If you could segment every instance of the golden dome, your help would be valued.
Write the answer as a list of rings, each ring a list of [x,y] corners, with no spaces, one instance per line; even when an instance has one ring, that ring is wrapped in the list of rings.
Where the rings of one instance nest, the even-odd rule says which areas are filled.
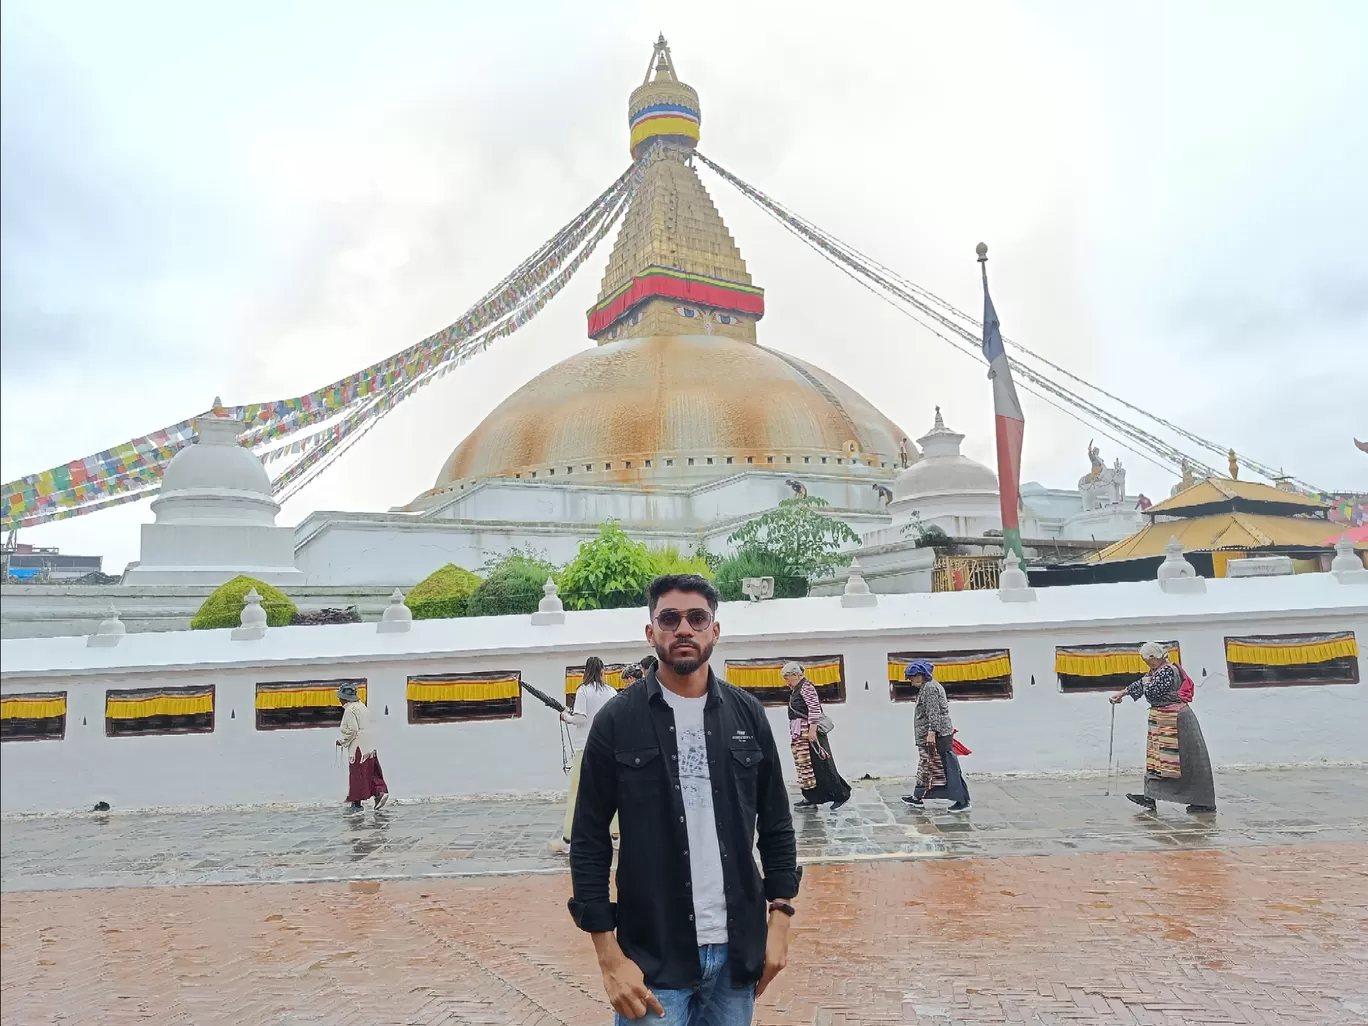
[[[432,490],[415,500],[413,508],[427,507],[431,497],[474,481],[495,477],[590,483],[692,484],[749,469],[771,469],[800,475],[805,470],[878,482],[893,478],[904,433],[858,393],[826,372],[786,354],[720,335],[695,335],[625,339],[582,351],[543,372],[499,405],[449,456]]]

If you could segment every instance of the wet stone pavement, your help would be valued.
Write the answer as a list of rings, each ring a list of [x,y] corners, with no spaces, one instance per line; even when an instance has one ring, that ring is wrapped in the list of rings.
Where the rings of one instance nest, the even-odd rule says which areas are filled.
[[[348,813],[342,806],[276,810],[165,814],[121,814],[7,819],[0,834],[0,889],[6,892],[101,887],[424,879],[507,873],[564,872],[567,861],[549,847],[561,829],[562,803],[546,799],[393,803],[383,812]],[[1219,812],[1214,815],[1190,815],[1180,806],[1163,804],[1151,815],[1124,800],[1125,780],[1108,795],[1106,777],[971,779],[973,809],[967,814],[949,814],[946,802],[929,802],[922,811],[906,808],[898,799],[912,787],[908,780],[859,781],[849,804],[838,812],[802,810],[793,813],[803,863],[1154,851],[1310,843],[1368,842],[1368,775],[1361,767],[1227,772],[1218,777]]]
[[[968,817],[901,807],[901,781],[862,781],[848,809],[795,814],[806,871],[786,969],[756,1007],[760,1026],[980,1026],[1008,1023],[1078,1026],[1214,1024],[1368,1024],[1368,776],[1361,768],[1221,773],[1215,817],[1190,817],[1178,806],[1142,814],[1097,779],[973,779],[974,807]],[[351,819],[337,809],[4,820],[0,872],[0,1024],[154,1023],[175,1026],[606,1026],[611,1022],[589,941],[568,919],[565,861],[547,849],[560,824],[558,802],[423,802]]]

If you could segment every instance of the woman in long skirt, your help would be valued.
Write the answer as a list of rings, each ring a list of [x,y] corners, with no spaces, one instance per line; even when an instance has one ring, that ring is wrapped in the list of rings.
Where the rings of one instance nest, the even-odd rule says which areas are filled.
[[[1143,697],[1150,705],[1146,753],[1146,769],[1143,794],[1126,794],[1129,800],[1149,810],[1155,810],[1157,800],[1184,803],[1189,814],[1215,812],[1214,782],[1211,763],[1199,723],[1190,706],[1190,688],[1184,688],[1185,673],[1169,660],[1166,647],[1149,641],[1138,652],[1151,671],[1109,700],[1117,705],[1128,695],[1137,702]]]
[[[913,794],[901,797],[904,803],[914,808],[921,807],[926,799],[945,799],[951,801],[950,812],[968,812],[971,807],[969,791],[953,747],[954,730],[949,713],[948,699],[942,685],[934,679],[934,669],[928,661],[918,660],[908,664],[905,669],[905,679],[918,687],[914,718],[914,733],[919,754],[917,778]]]
[[[829,735],[821,732],[822,710],[815,686],[805,676],[804,667],[791,661],[782,668],[781,675],[790,689],[789,714],[792,750],[803,798],[794,808],[811,808],[829,802],[833,811],[844,805],[851,797],[851,788],[838,772],[830,746]]]
[[[354,685],[344,684],[338,688],[337,697],[344,707],[340,728],[342,736],[335,744],[346,749],[349,775],[349,790],[347,798],[352,811],[360,811],[363,801],[374,798],[374,806],[377,811],[389,801],[389,793],[378,758],[374,738],[369,729],[369,712],[365,704],[359,701],[358,693]]]

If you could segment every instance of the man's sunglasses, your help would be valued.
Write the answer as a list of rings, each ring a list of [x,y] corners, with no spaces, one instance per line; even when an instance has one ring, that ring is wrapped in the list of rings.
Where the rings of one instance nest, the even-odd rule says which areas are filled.
[[[663,630],[672,631],[677,629],[686,618],[690,627],[696,631],[704,631],[713,623],[714,615],[710,610],[701,608],[694,608],[684,612],[674,609],[668,608],[657,611],[655,615],[655,621]]]

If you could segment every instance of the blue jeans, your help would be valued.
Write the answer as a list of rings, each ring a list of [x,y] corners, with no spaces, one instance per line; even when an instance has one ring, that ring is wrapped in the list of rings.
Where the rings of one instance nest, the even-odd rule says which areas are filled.
[[[731,984],[727,944],[700,945],[699,951],[702,979],[698,987],[673,990],[652,989],[665,1011],[664,1018],[659,1018],[651,1011],[642,1019],[629,1020],[619,1014],[615,1016],[615,1026],[630,1026],[634,1023],[643,1023],[652,1026],[751,1026],[754,1001],[754,984],[735,989]]]

